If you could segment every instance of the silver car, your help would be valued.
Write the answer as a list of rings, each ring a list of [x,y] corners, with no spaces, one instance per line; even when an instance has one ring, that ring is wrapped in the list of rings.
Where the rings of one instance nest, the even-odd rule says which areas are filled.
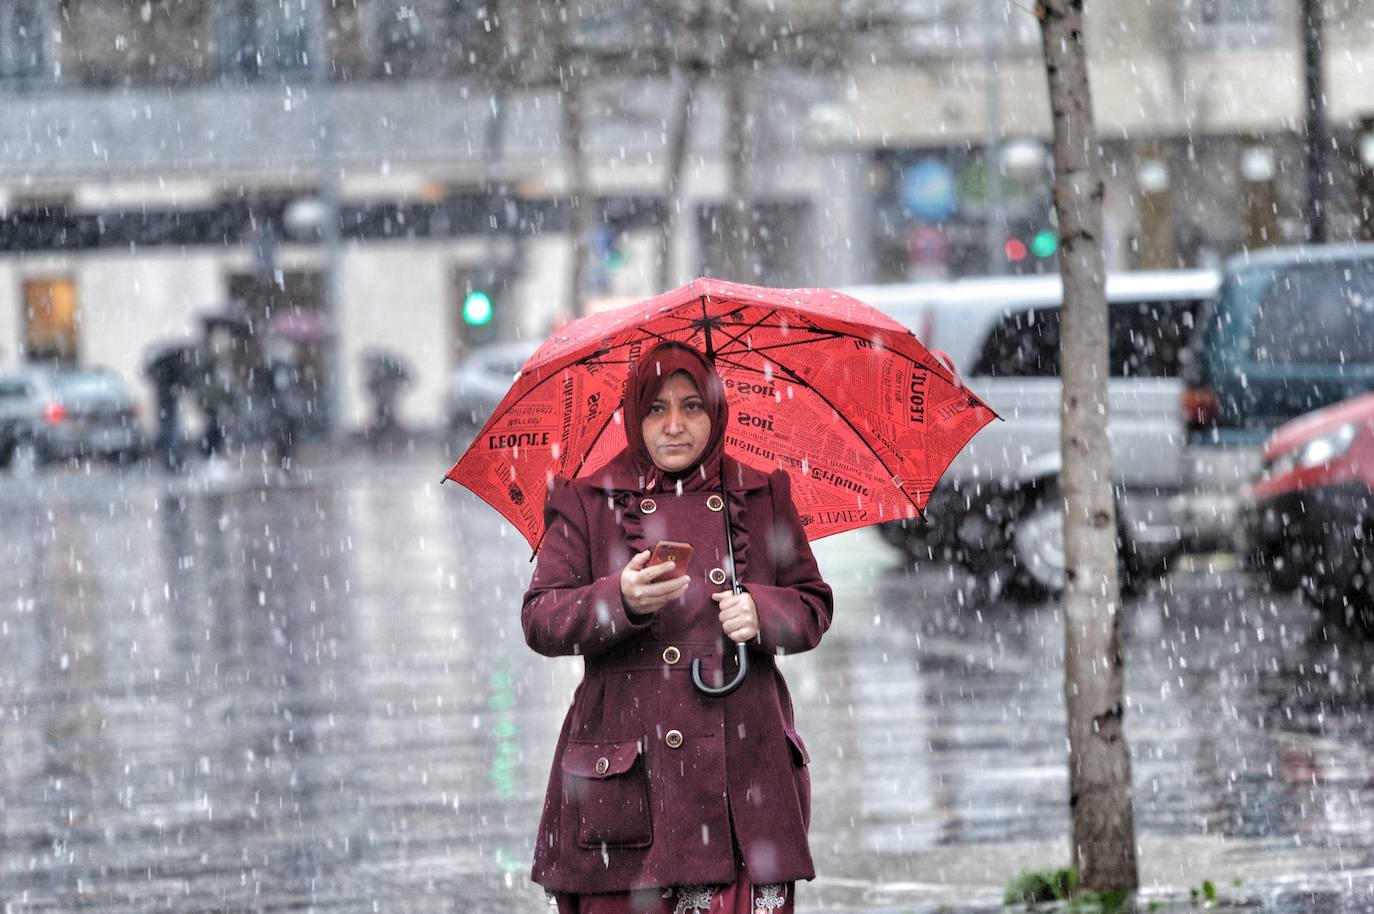
[[[539,344],[535,342],[503,342],[476,347],[467,353],[453,372],[447,399],[446,413],[449,428],[454,431],[475,430],[485,422],[511,387],[515,376],[525,362],[537,349]]]
[[[127,461],[139,458],[146,449],[146,436],[139,419],[136,402],[127,385],[116,374],[100,369],[32,367],[0,375],[0,462],[14,471],[23,472],[44,463],[83,458],[100,458]]]
[[[954,460],[931,499],[929,526],[913,521],[881,528],[885,538],[919,558],[940,549],[979,574],[994,575],[1035,597],[1063,589],[1063,501],[1058,489],[1061,389],[1058,373],[1059,312],[1063,291],[1057,276],[988,279],[847,290],[904,323],[933,350],[942,350],[976,393],[1003,417],[985,428]],[[1181,408],[1181,359],[1204,305],[1215,296],[1221,279],[1215,271],[1120,272],[1107,278],[1110,325],[1109,425],[1124,571],[1146,576],[1160,570],[1182,542],[1175,498],[1181,490],[1184,432]]]

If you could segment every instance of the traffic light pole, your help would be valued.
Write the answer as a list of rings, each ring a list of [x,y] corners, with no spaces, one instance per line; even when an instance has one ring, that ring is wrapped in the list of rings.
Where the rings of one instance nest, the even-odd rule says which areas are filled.
[[[341,356],[341,239],[336,141],[330,101],[330,65],[326,32],[325,0],[313,0],[309,5],[310,17],[308,32],[311,80],[316,118],[319,182],[318,195],[325,208],[321,229],[325,255],[324,278],[324,312],[333,331],[325,345],[327,354],[324,381],[325,414],[328,420],[328,434],[331,440],[338,441],[343,437],[344,421],[342,413],[341,378],[344,368]]]
[[[999,63],[1002,28],[1002,17],[998,14],[994,0],[981,0],[981,16],[983,24],[985,107],[985,168],[989,179],[986,212],[984,224],[987,273],[997,276],[1006,272],[1006,259],[1003,249],[1003,238],[1007,228],[1005,195],[1000,161],[1002,122]]]

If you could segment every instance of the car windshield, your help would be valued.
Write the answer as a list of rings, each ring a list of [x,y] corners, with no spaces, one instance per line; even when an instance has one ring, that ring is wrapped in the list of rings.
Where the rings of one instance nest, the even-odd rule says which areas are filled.
[[[121,381],[115,376],[102,372],[65,372],[53,375],[52,382],[53,388],[62,400],[118,400],[127,398]]]
[[[1179,376],[1183,353],[1202,305],[1197,299],[1113,303],[1110,308],[1109,345],[1110,375],[1121,378],[1167,378]],[[992,329],[974,366],[973,375],[985,377],[1057,377],[1059,373],[1060,312],[1057,307],[1013,311],[1004,315]]]
[[[1271,281],[1259,302],[1252,330],[1251,353],[1255,361],[1276,364],[1323,364],[1374,363],[1374,260],[1298,264],[1263,276]]]

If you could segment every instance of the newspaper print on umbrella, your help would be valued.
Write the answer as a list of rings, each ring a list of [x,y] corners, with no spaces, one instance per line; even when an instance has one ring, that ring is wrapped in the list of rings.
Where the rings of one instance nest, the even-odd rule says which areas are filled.
[[[725,444],[731,456],[764,472],[786,469],[792,478],[793,495],[809,539],[921,513],[935,485],[953,457],[995,414],[906,329],[885,315],[841,293],[821,289],[777,290],[703,279],[638,305],[589,316],[557,332],[531,357],[501,404],[448,475],[494,506],[536,546],[543,532],[543,501],[552,477],[589,477],[626,445],[619,406],[630,364],[660,341],[675,340],[693,345],[711,357],[722,378],[731,409]]]

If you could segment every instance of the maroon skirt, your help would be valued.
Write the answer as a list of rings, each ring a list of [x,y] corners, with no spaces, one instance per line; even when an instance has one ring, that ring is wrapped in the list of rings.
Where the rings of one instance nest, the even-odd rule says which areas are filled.
[[[793,883],[754,885],[742,871],[735,883],[726,885],[688,886],[643,889],[617,893],[580,895],[559,893],[553,895],[559,914],[791,914],[794,910]]]

